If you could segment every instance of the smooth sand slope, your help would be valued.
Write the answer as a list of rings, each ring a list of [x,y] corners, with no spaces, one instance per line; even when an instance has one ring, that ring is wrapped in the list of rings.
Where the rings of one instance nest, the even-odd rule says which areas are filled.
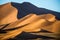
[[[12,6],[11,7],[11,3],[9,3],[2,5],[2,7],[0,9],[0,25],[7,24],[13,22],[15,22],[17,20],[17,16],[16,18],[18,10]]]

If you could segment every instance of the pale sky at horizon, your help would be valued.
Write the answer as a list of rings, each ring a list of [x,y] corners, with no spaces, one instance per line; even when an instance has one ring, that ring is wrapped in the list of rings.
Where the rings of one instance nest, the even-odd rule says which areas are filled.
[[[25,2],[29,2],[35,5],[35,6],[44,8],[49,9],[55,11],[60,12],[60,0],[0,0],[0,5],[10,2],[16,2],[20,3]]]

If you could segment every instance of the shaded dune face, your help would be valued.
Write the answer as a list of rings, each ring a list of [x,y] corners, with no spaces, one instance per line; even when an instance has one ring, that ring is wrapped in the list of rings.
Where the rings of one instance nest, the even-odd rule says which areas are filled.
[[[13,22],[17,20],[17,14],[18,10],[11,5],[11,3],[9,3],[2,5],[2,7],[0,9],[0,25],[5,24],[7,24]]]
[[[60,19],[60,12],[57,12],[43,8],[39,8],[32,4],[28,2],[20,3],[22,4],[11,2],[12,6],[13,6],[18,9],[18,16],[16,17],[21,18],[31,13],[34,13],[39,15],[42,14],[48,14],[48,13],[52,14],[56,16],[56,19]]]

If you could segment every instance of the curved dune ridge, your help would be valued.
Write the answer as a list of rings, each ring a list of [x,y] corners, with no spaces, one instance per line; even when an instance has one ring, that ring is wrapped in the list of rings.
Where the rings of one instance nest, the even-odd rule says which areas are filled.
[[[7,32],[2,34],[2,32],[0,32],[0,40],[8,40],[10,38],[15,38],[15,37],[23,32],[25,32],[35,35],[40,35],[50,37],[57,38],[58,36],[56,35],[60,34],[60,20],[57,20],[55,15],[51,14],[52,13],[38,15],[34,13],[31,13],[19,19],[17,18],[18,10],[18,9],[12,6],[11,3],[6,3],[8,4],[1,5],[0,8],[0,29],[4,31],[5,31]],[[42,29],[48,31],[52,33],[46,33],[42,32],[41,33]],[[38,34],[38,32],[39,32],[39,33]]]

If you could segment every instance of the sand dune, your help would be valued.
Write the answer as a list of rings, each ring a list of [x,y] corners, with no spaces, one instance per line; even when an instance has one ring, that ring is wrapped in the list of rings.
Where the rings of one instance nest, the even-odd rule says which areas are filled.
[[[14,26],[22,26],[22,23],[23,23],[23,25],[25,25],[25,26],[22,27],[23,27],[12,31],[7,31],[8,33],[5,34],[1,36],[2,37],[2,39],[6,39],[12,37],[12,38],[18,35],[18,34],[20,34],[21,32],[25,31],[25,32],[37,32],[40,31],[41,29],[48,30],[48,31],[56,33],[57,32],[57,34],[59,29],[58,28],[60,27],[59,23],[60,24],[60,21],[57,20],[57,21],[55,21],[55,17],[54,16],[51,18],[48,17],[48,16],[45,17],[45,18],[44,17],[45,15],[44,16],[36,15],[36,14],[30,14],[24,17],[23,18],[13,23],[13,24],[9,25],[5,29],[14,28]],[[51,21],[54,20],[52,23]],[[47,14],[47,15],[50,15],[50,14]],[[25,25],[25,24],[28,24],[28,25]],[[18,22],[17,24],[16,22]],[[50,25],[49,23],[51,23]],[[47,17],[47,19],[46,18]],[[27,18],[25,19],[25,18]],[[51,20],[51,19],[53,19]],[[47,26],[45,27],[45,26]],[[40,18],[39,18],[40,17]],[[53,17],[54,17],[54,18]],[[50,21],[49,20],[50,20]],[[58,30],[57,29],[58,29]],[[43,35],[43,34],[42,35]],[[5,36],[5,37],[4,37]]]
[[[49,25],[43,27],[43,29],[56,33],[59,31],[60,25],[59,26],[60,22],[60,21],[55,21],[57,22],[52,23]]]
[[[17,20],[17,16],[16,18],[18,10],[12,6],[11,5],[10,3],[6,3],[8,4],[4,4],[0,9],[0,25],[7,24],[13,22],[15,22]]]
[[[35,35],[33,32],[35,32],[36,33],[36,35],[43,35],[43,36],[48,36],[48,37],[55,37],[55,39],[57,34],[60,34],[60,20],[57,20],[55,15],[53,15],[49,13],[47,14],[38,15],[34,13],[31,13],[27,15],[22,18],[19,19],[17,19],[18,10],[16,8],[11,5],[11,3],[8,3],[0,6],[0,28],[1,30],[5,30],[7,33],[2,34],[0,33],[0,40],[6,40],[10,38],[13,38],[22,33],[22,32],[27,32],[31,34],[34,34]],[[43,33],[40,32],[39,31],[41,31],[43,29],[43,30],[46,30],[53,33],[44,33],[44,32]],[[16,28],[15,30],[10,30]],[[37,33],[38,31],[39,33]],[[8,25],[7,24],[8,24]],[[6,25],[7,25],[7,26]],[[5,27],[4,27],[5,26]]]
[[[54,22],[56,19],[54,18],[56,17],[50,14],[38,15],[34,14],[30,14],[26,16],[13,23],[9,25],[5,28],[3,29],[8,29],[17,27],[27,24],[34,22],[40,19],[45,19],[50,22]],[[50,17],[49,18],[49,16],[50,16]],[[28,17],[28,18],[27,19],[27,17]],[[47,17],[48,17],[48,18],[47,19]],[[33,18],[34,18],[34,19],[33,20]],[[13,27],[12,28],[12,26],[13,26]]]
[[[43,18],[50,22],[54,22],[56,20],[55,16],[49,13],[50,14],[45,14],[44,13]]]
[[[22,18],[15,22],[13,23],[8,26],[7,26],[7,28],[4,29],[15,28],[15,27],[18,27],[23,25],[28,24],[30,23],[33,22],[39,19],[39,16],[37,16],[36,14],[29,14],[29,15],[27,15],[26,17]],[[13,26],[13,27],[10,26]],[[28,17],[28,18],[27,17]],[[34,18],[34,19],[33,19]]]

